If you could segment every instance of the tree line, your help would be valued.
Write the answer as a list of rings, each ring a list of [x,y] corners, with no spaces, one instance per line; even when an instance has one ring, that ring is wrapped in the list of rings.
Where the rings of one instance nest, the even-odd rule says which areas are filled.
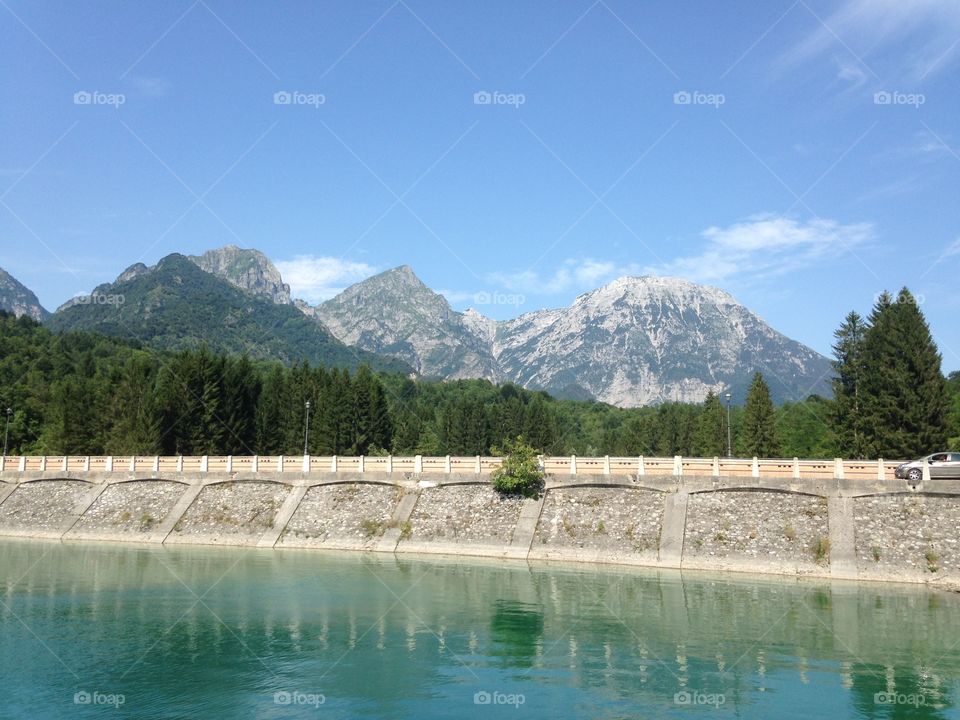
[[[351,455],[487,455],[522,436],[533,448],[550,455],[726,456],[765,457],[912,457],[960,442],[960,375],[942,377],[939,354],[920,311],[905,289],[895,298],[884,294],[865,321],[852,312],[836,332],[834,399],[815,396],[774,407],[766,379],[757,372],[743,404],[734,405],[711,391],[703,403],[666,403],[653,407],[625,409],[594,402],[563,400],[509,383],[498,386],[484,380],[424,381],[393,373],[375,373],[364,367],[352,372],[298,363],[291,366],[217,354],[204,349],[172,353],[148,349],[137,343],[84,332],[55,334],[31,320],[0,313],[0,403],[12,409],[4,436],[11,454],[130,455],[298,455]]]

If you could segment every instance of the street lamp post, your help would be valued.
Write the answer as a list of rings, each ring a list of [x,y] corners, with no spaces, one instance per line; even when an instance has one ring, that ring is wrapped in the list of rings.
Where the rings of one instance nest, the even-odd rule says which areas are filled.
[[[308,455],[308,447],[309,425],[309,416],[311,403],[308,399],[305,403],[305,425],[304,448],[304,456]]]
[[[732,440],[730,416],[731,400],[731,393],[725,393],[725,398],[727,402],[727,457],[732,457]]]
[[[12,408],[8,407],[5,409],[6,419],[4,440],[3,453],[3,457],[6,457],[7,453],[8,445],[8,441],[9,427],[12,414]]]

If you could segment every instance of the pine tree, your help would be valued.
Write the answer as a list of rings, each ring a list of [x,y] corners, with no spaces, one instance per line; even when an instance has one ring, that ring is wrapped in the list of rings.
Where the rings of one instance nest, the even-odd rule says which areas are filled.
[[[861,396],[861,389],[863,374],[863,344],[868,327],[858,313],[850,312],[834,335],[836,342],[833,346],[834,356],[833,367],[836,374],[832,381],[834,400],[830,420],[837,453],[843,457],[861,459],[867,457],[866,441]]]
[[[703,457],[720,457],[726,454],[727,437],[725,412],[718,395],[711,390],[708,393],[697,420],[697,428],[694,443],[694,454]]]
[[[778,456],[782,450],[777,430],[775,413],[769,389],[761,373],[757,372],[754,376],[746,399],[740,445],[746,456],[770,458]]]
[[[946,385],[941,369],[941,358],[928,327],[915,299],[907,289],[903,288],[893,303],[885,293],[871,316],[871,326],[865,336],[863,347],[862,403],[867,454],[873,457],[910,458],[945,448],[947,441],[947,423],[948,399]]]

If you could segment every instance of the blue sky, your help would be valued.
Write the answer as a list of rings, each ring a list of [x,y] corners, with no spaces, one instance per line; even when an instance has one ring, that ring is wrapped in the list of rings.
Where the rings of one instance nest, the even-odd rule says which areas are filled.
[[[624,274],[667,273],[722,287],[787,335],[829,354],[833,331],[851,308],[867,313],[879,291],[907,285],[918,295],[949,370],[960,368],[960,125],[960,3],[880,0],[733,2],[626,2],[622,0],[476,3],[425,0],[255,3],[179,0],[146,3],[1,1],[0,6],[0,264],[34,291],[49,310],[139,261],[151,264],[170,252],[197,253],[229,243],[260,249],[276,261],[297,295],[315,302],[375,272],[406,263],[461,310],[472,305],[496,319],[570,303],[575,296]]]

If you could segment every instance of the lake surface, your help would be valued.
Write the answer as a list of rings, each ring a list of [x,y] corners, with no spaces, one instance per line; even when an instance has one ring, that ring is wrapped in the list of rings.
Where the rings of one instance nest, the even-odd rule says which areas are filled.
[[[905,586],[848,584],[639,570],[254,549],[137,547],[0,540],[0,664],[4,686],[0,718],[187,718],[646,718],[699,716],[713,718],[915,718],[960,717],[960,596]]]

